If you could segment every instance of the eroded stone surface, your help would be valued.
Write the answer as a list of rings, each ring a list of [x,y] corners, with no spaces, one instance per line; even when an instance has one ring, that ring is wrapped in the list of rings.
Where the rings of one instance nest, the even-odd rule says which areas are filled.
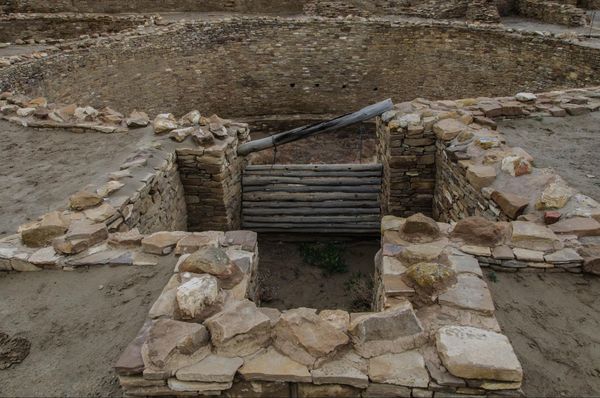
[[[444,366],[455,376],[471,379],[483,379],[518,382],[522,380],[523,372],[520,364],[507,337],[501,334],[481,329],[459,326],[448,326],[440,329],[436,335],[436,345]]]
[[[427,388],[429,383],[429,375],[425,367],[425,362],[423,356],[416,351],[410,351],[398,354],[387,354],[369,359],[369,376],[372,382],[399,385],[409,387],[416,387]]]
[[[231,383],[238,369],[242,366],[244,362],[242,358],[236,357],[230,358],[213,355],[210,355],[198,363],[178,370],[176,374],[177,379],[185,381],[193,381],[211,383]]]
[[[240,375],[246,380],[298,382],[304,382],[309,383],[313,381],[307,367],[278,352],[273,348],[269,348],[264,352],[248,360],[246,360],[244,364],[239,370]]]
[[[444,304],[466,309],[478,311],[490,314],[495,310],[492,298],[486,283],[477,276],[470,274],[459,274],[457,277],[457,283],[439,296],[439,300],[440,304]]]

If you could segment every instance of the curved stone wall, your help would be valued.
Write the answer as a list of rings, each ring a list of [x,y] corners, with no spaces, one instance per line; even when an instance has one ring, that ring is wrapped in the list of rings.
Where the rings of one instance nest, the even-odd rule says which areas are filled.
[[[106,105],[125,111],[142,109],[152,114],[166,111],[181,114],[191,109],[203,109],[228,117],[237,117],[280,114],[308,114],[343,113],[387,97],[399,102],[419,97],[434,99],[509,95],[521,91],[545,91],[566,87],[578,87],[600,83],[600,51],[548,37],[510,33],[501,28],[477,27],[460,24],[394,24],[380,20],[358,21],[340,21],[316,19],[243,18],[226,21],[188,24],[164,33],[128,37],[76,51],[60,53],[45,59],[4,69],[0,77],[2,89],[14,89],[34,95],[43,95],[54,101],[86,103],[98,107]]]

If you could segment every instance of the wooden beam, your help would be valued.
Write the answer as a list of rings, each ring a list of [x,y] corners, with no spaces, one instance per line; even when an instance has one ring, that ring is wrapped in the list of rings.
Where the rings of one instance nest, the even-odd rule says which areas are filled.
[[[300,207],[323,208],[373,208],[380,209],[380,203],[376,200],[370,200],[366,201],[346,199],[347,200],[326,200],[319,202],[300,201],[286,202],[276,200],[272,201],[256,201],[258,202],[243,201],[242,204],[244,209],[266,208],[276,208],[283,209]]]
[[[250,192],[276,192],[299,193],[339,192],[354,193],[380,193],[380,185],[358,185],[348,186],[340,185],[342,186],[324,185],[305,185],[299,184],[295,185],[287,184],[269,184],[271,185],[257,186],[243,186],[243,193]]]
[[[365,208],[354,208],[350,207],[328,208],[299,207],[293,208],[274,208],[265,207],[261,208],[243,208],[242,213],[243,217],[250,216],[269,216],[292,215],[350,215],[367,214],[380,216],[380,211],[379,207]]]
[[[285,144],[317,134],[337,130],[353,124],[367,120],[382,114],[387,111],[391,110],[393,106],[391,99],[387,100],[371,105],[353,113],[341,116],[327,121],[301,127],[288,131],[272,135],[272,136],[242,144],[238,149],[238,155],[242,156],[276,146]]]
[[[244,176],[242,183],[244,187],[257,186],[263,186],[275,184],[291,184],[325,186],[346,186],[369,185],[381,185],[382,179],[378,177],[304,177],[286,177],[264,176]]]

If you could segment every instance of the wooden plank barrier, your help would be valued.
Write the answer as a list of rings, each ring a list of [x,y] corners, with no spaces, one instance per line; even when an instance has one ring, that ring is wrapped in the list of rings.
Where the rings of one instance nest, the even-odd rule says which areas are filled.
[[[250,165],[244,170],[242,182],[242,228],[262,232],[365,234],[378,234],[380,229],[380,194],[382,174],[382,166],[378,164],[337,164],[331,165],[309,164],[303,165]]]

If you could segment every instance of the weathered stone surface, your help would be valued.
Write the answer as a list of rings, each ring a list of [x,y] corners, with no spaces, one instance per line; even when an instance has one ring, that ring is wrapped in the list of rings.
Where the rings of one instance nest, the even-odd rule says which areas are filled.
[[[569,219],[565,219],[549,226],[549,227],[554,233],[563,234],[568,234],[577,235],[578,237],[595,236],[600,236],[600,223],[593,218],[575,217]]]
[[[172,114],[160,114],[156,116],[153,122],[153,126],[155,134],[161,134],[169,132],[177,128],[177,122]]]
[[[69,220],[59,212],[52,212],[43,216],[40,221],[21,226],[19,230],[20,231],[23,244],[30,247],[42,247],[51,243],[53,239],[64,234],[67,230],[69,226]]]
[[[180,284],[179,280],[179,276],[176,274],[172,276],[163,289],[160,295],[156,300],[149,311],[148,316],[152,319],[163,317],[170,318],[174,318],[177,307],[177,300],[176,296],[177,292],[177,288]]]
[[[162,380],[147,380],[140,376],[128,376],[122,375],[124,376],[119,376],[119,383],[123,389],[129,390],[130,389],[147,387],[164,386],[166,385],[166,381]]]
[[[445,141],[450,141],[457,137],[456,136],[467,128],[467,126],[459,120],[455,119],[447,118],[449,119],[444,119],[434,124],[433,129],[438,139]]]
[[[511,260],[515,258],[513,250],[508,246],[504,245],[500,246],[495,247],[492,251],[492,255],[495,259],[502,260]]]
[[[402,261],[407,265],[423,262],[431,261],[437,259],[441,255],[444,245],[435,243],[428,244],[413,245],[405,247],[401,252],[399,256]]]
[[[334,353],[338,348],[348,343],[349,339],[347,335],[336,328],[328,322],[320,318],[313,310],[305,308],[299,308],[284,312],[273,330],[273,343],[274,347],[294,360],[307,366],[312,367],[316,360]]]
[[[401,230],[407,240],[412,241],[431,241],[437,239],[440,235],[440,228],[434,220],[419,213],[417,213],[407,218],[404,223]]]
[[[493,201],[497,204],[506,215],[512,219],[516,219],[519,215],[523,214],[524,211],[529,204],[529,199],[525,197],[506,192],[494,191],[491,197]]]
[[[211,246],[215,247],[219,244],[216,240],[207,234],[199,233],[193,233],[187,236],[186,236],[179,241],[175,249],[175,254],[177,255],[190,254],[197,251],[202,248]]]
[[[490,248],[486,246],[464,245],[459,249],[464,253],[469,254],[474,256],[489,257],[491,256],[491,250]]]
[[[63,257],[55,251],[55,249],[51,246],[49,246],[38,250],[31,255],[27,260],[32,264],[40,266],[56,266]]]
[[[538,97],[534,94],[532,93],[523,92],[516,94],[516,96],[515,97],[517,101],[522,102],[531,102],[536,100],[537,98]]]
[[[419,349],[423,356],[425,361],[425,365],[430,374],[432,381],[435,381],[438,385],[452,387],[464,387],[468,384],[463,380],[452,375],[443,367],[436,348],[432,345],[427,345]]]
[[[212,383],[231,383],[237,371],[244,363],[243,359],[238,357],[228,358],[215,355],[210,355],[198,363],[181,369],[176,374],[177,379],[184,381],[192,381]]]
[[[382,383],[398,385],[409,387],[414,387],[427,388],[429,383],[429,375],[425,367],[424,357],[416,351],[410,351],[398,354],[387,354],[369,359],[369,376],[372,381],[376,383]]]
[[[473,185],[476,190],[480,190],[485,187],[490,186],[495,180],[497,175],[495,167],[490,166],[486,166],[472,165],[467,169],[467,173],[466,175],[469,182]]]
[[[101,222],[105,222],[111,218],[116,215],[117,211],[114,207],[107,203],[104,203],[94,208],[88,209],[84,211],[85,216],[90,220],[97,223]]]
[[[270,319],[271,328],[272,327],[276,326],[275,325],[279,320],[281,316],[281,311],[275,308],[261,307],[257,308]]]
[[[150,122],[150,120],[148,116],[145,112],[141,112],[134,110],[129,116],[126,120],[126,123],[128,127],[134,128],[143,127],[147,126]]]
[[[337,329],[345,333],[348,329],[350,324],[350,315],[348,312],[341,310],[322,310],[319,314],[320,318],[328,322]]]
[[[202,382],[182,381],[175,378],[168,378],[168,385],[171,390],[177,392],[209,392],[219,392],[223,390],[226,390],[232,387],[232,383],[222,383],[212,382],[208,383]]]
[[[501,242],[506,236],[506,229],[503,224],[490,221],[482,217],[468,217],[458,221],[451,233],[451,238],[457,238],[463,240],[465,243],[473,245],[494,246]]]
[[[92,224],[85,220],[73,222],[70,226],[66,235],[58,238],[55,238],[53,242],[53,246],[56,251],[65,254],[75,254],[80,253],[89,248],[107,239],[108,237],[108,231],[105,224],[102,223]]]
[[[395,258],[390,256],[383,256],[382,261],[382,273],[385,275],[401,275],[405,273],[407,268],[402,262]]]
[[[523,261],[544,262],[544,252],[519,248],[515,248],[513,251],[518,261]]]
[[[239,246],[242,250],[251,251],[251,252],[255,250],[257,245],[257,233],[253,231],[226,231],[222,244],[228,246]]]
[[[228,307],[223,311],[206,320],[205,323],[211,334],[212,342],[216,349],[217,354],[225,356],[244,356],[252,354],[256,352],[267,345],[270,339],[271,320],[259,310],[254,303],[248,300],[242,300]]]
[[[348,385],[362,389],[367,387],[369,383],[369,379],[367,375],[368,367],[367,362],[354,352],[350,351],[338,358],[324,364],[318,368],[311,371],[313,383],[318,385],[327,384],[339,384]]]
[[[490,331],[471,327],[455,326],[448,326],[440,329],[436,335],[436,345],[441,358],[442,362],[449,372],[455,376],[470,379],[482,379],[518,382],[522,380],[523,374],[521,366],[508,339],[503,335]]]
[[[502,161],[502,165],[501,167],[503,171],[513,176],[514,177],[518,177],[526,174],[530,174],[533,168],[532,164],[527,160],[519,156],[515,155],[511,155],[506,157]]]
[[[307,367],[278,352],[273,348],[268,348],[267,350],[248,360],[246,360],[243,366],[239,370],[240,375],[246,380],[274,381],[295,382],[301,382],[312,383],[312,378]]]
[[[148,333],[143,349],[152,365],[162,368],[166,365],[169,360],[176,352],[186,355],[191,355],[200,348],[209,344],[209,336],[205,327],[199,324],[193,323],[183,322],[167,319],[160,319],[153,322]]]
[[[447,326],[469,326],[501,332],[500,327],[496,319],[493,315],[481,313],[465,309],[443,305],[433,305],[421,308],[417,310],[417,315],[425,330],[433,335],[440,327]]]
[[[191,320],[202,320],[214,313],[214,308],[212,312],[210,308],[216,304],[219,298],[219,289],[217,279],[213,276],[204,274],[190,279],[178,287],[176,291],[176,298],[180,315],[182,319]]]
[[[593,245],[589,246],[583,247],[579,250],[580,255],[582,256],[584,261],[583,265],[585,272],[600,275],[600,245]]]
[[[512,245],[518,247],[527,249],[544,251],[553,249],[558,241],[558,237],[549,229],[547,227],[529,222],[521,221],[511,221],[512,229]]]
[[[544,258],[545,261],[550,263],[557,264],[567,263],[574,262],[580,262],[584,260],[574,249],[566,248],[550,254],[545,255]]]
[[[152,321],[146,321],[138,333],[136,337],[125,349],[117,361],[114,366],[116,372],[120,375],[141,375],[145,367],[141,352],[142,346],[146,340],[150,329],[152,325]]]
[[[143,251],[150,254],[162,255],[166,255],[172,252],[177,243],[186,236],[188,235],[188,233],[175,231],[176,232],[158,232],[143,238],[141,242]]]
[[[485,281],[474,275],[470,274],[459,274],[457,283],[439,296],[439,303],[466,309],[477,311],[488,314],[492,314],[495,309],[489,290]]]
[[[72,209],[81,211],[89,208],[97,206],[103,202],[103,198],[100,196],[98,194],[86,191],[80,191],[71,196],[69,200],[70,202],[70,206]]]
[[[541,210],[561,209],[565,206],[573,194],[573,190],[561,181],[550,183],[546,188],[545,188],[536,202],[536,209]]]
[[[410,304],[406,306],[402,306],[389,310],[377,313],[373,313],[357,318],[351,325],[351,334],[355,344],[361,344],[372,341],[392,341],[402,337],[417,335],[423,331],[422,327]]]
[[[482,277],[482,272],[478,262],[476,258],[470,255],[449,255],[448,258],[448,262],[452,270],[453,270],[457,273],[471,273]]]
[[[197,127],[183,127],[185,128],[180,128],[170,131],[169,136],[172,139],[178,142],[182,142],[195,131],[196,131]]]
[[[240,268],[231,261],[225,251],[218,247],[207,246],[201,248],[187,257],[180,266],[180,272],[207,273],[213,275],[219,279],[223,288],[229,289],[238,284],[243,279],[243,273]]]
[[[290,395],[290,387],[288,382],[269,382],[256,380],[252,381],[240,380],[236,380],[231,389],[222,392],[221,395],[226,398],[262,398],[269,397],[288,398]]]
[[[414,287],[417,292],[427,295],[431,295],[444,290],[456,283],[456,272],[449,267],[436,263],[418,263],[408,268],[405,274],[406,278],[411,286]]]
[[[109,244],[113,246],[124,247],[137,247],[141,245],[141,242],[144,237],[136,227],[130,230],[131,231],[110,234],[108,241]]]

